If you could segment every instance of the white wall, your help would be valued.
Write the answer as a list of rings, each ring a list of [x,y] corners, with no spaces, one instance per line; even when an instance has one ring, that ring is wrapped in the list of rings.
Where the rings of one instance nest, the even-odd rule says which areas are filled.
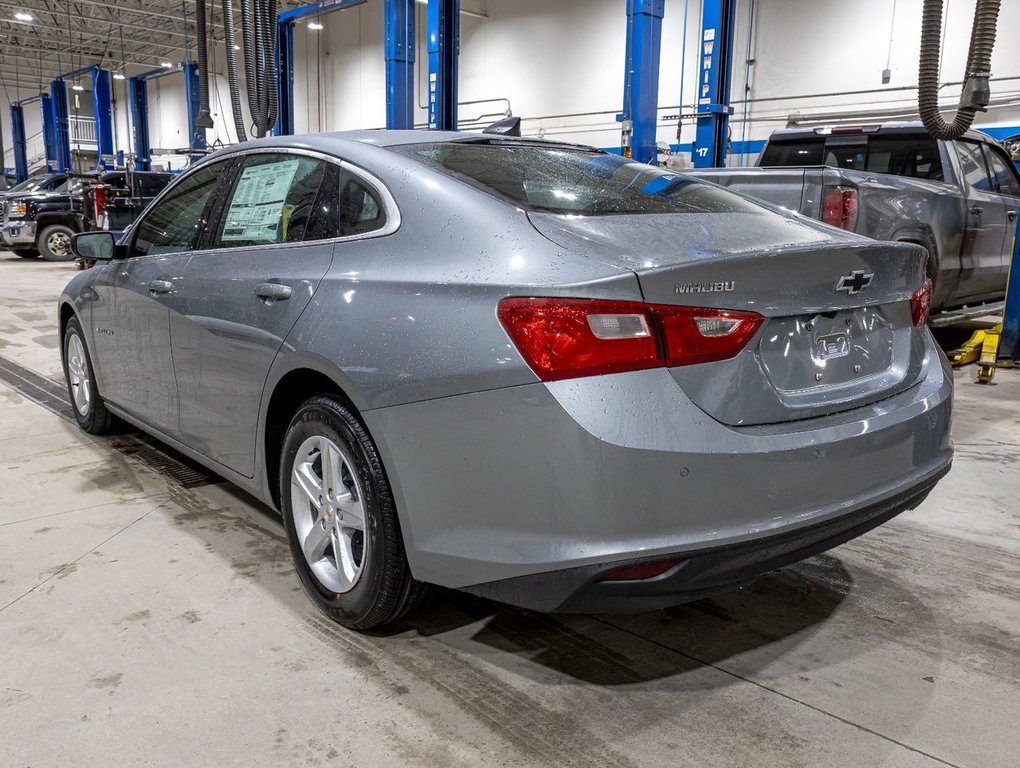
[[[916,91],[899,89],[916,85],[922,0],[897,0],[894,21],[891,0],[756,0],[755,31],[748,51],[748,31],[752,0],[738,0],[732,100],[741,102],[747,78],[749,104],[736,103],[730,129],[732,141],[760,142],[795,113],[849,113],[880,108],[889,112],[916,109]],[[459,97],[461,125],[485,112],[501,112],[508,98],[514,114],[523,116],[525,132],[610,147],[620,144],[620,127],[615,118],[622,105],[627,0],[465,0],[463,7],[488,14],[485,20],[462,15]],[[300,23],[295,33],[295,121],[298,132],[381,127],[385,121],[383,37],[383,0],[370,0],[366,4],[320,17],[326,28],[316,33]],[[664,119],[679,112],[682,67],[684,113],[692,112],[700,62],[701,0],[666,0],[660,72],[660,143],[676,144],[676,122]],[[946,0],[947,18],[943,81],[959,81],[963,73],[975,0]],[[995,76],[1020,76],[1020,53],[1010,33],[1020,27],[1020,3],[1003,3],[993,66]],[[423,123],[427,61],[424,5],[418,7],[416,122]],[[1020,107],[994,108],[978,118],[977,126],[1020,126]],[[1020,96],[1020,81],[993,83],[993,97]],[[688,145],[695,137],[690,119],[683,125],[680,142]],[[946,107],[951,109],[959,95],[959,86],[945,88]],[[880,77],[888,59],[891,82],[883,86]],[[868,90],[858,95],[823,96],[830,93]],[[463,101],[493,100],[481,105],[463,105]],[[685,16],[687,22],[686,51],[683,36]]]
[[[917,68],[922,0],[897,0],[894,20],[891,0],[755,0],[755,31],[748,51],[748,29],[753,0],[738,0],[732,98],[736,110],[731,122],[731,140],[759,145],[775,128],[785,126],[790,114],[849,113],[880,109],[890,112],[915,109]],[[486,14],[484,19],[462,14],[459,96],[461,125],[490,112],[477,127],[506,109],[504,98],[523,120],[525,132],[609,147],[620,145],[620,127],[615,118],[622,105],[627,0],[462,0],[463,8]],[[383,48],[383,0],[368,0],[366,4],[320,17],[326,29],[315,33],[301,21],[295,30],[295,123],[298,132],[382,127],[385,122],[385,66]],[[675,145],[677,122],[664,119],[679,112],[682,68],[684,112],[691,113],[698,76],[702,0],[666,0],[661,53],[659,142]],[[186,146],[186,108],[181,74],[150,81],[150,137],[154,147]],[[1020,49],[1013,40],[1020,25],[1020,1],[1002,4],[993,64],[994,76],[1019,78],[993,84],[993,98],[1020,97]],[[942,81],[959,81],[963,73],[975,0],[945,0],[948,18]],[[209,143],[235,141],[221,45],[211,51],[211,105],[216,127],[208,133]],[[418,4],[416,123],[424,124],[427,68],[425,6]],[[126,82],[114,81],[118,149],[131,150]],[[978,127],[1020,127],[1020,106],[997,107],[978,117]],[[4,97],[0,94],[5,147],[10,147],[10,129]],[[680,144],[693,142],[695,128],[689,119],[682,127]],[[956,104],[959,86],[944,89],[948,110]],[[238,58],[246,126],[251,124],[243,89],[243,64]],[[880,82],[888,58],[892,76],[888,86]],[[29,96],[29,90],[7,89],[12,98]],[[91,111],[90,94],[84,92],[82,109]],[[867,90],[864,94],[829,96],[823,94]],[[746,77],[750,103],[741,104]],[[754,159],[753,155],[731,158],[731,164]],[[861,114],[861,121],[872,122],[883,118]],[[686,50],[682,32],[687,19]]]

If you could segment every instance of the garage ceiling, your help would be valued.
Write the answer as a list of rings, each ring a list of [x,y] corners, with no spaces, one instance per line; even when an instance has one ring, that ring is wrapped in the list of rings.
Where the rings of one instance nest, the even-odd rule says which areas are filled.
[[[57,75],[102,62],[105,68],[117,71],[124,62],[128,75],[159,67],[165,62],[177,63],[187,58],[196,59],[195,0],[24,0],[0,0],[0,83],[7,89],[18,86],[32,90],[46,87]],[[222,7],[218,0],[210,0],[209,32],[215,40],[223,40]],[[279,0],[279,10],[307,3],[297,0]],[[235,24],[240,24],[240,0],[235,0]],[[15,14],[30,14],[32,21],[19,20]]]

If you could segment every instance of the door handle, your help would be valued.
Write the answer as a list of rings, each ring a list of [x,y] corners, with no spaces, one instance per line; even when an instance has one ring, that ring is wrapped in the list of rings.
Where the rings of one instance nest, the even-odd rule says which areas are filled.
[[[152,280],[146,285],[150,293],[156,295],[166,294],[170,292],[173,287],[171,282],[164,280]]]
[[[254,295],[266,301],[280,301],[288,299],[292,294],[292,287],[281,283],[267,283],[259,283],[254,290]]]
[[[1012,222],[1016,221],[1017,217],[1017,210],[1011,209],[1007,211],[1007,215],[1010,221]]]
[[[974,216],[979,217],[983,214],[983,207],[978,205],[972,205],[969,210],[969,213]]]

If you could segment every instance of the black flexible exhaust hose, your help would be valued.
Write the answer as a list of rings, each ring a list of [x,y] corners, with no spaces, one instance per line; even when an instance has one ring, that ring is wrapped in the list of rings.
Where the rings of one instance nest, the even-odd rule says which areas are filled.
[[[206,0],[196,0],[196,19],[198,58],[199,100],[199,112],[195,124],[197,128],[203,129],[214,128],[214,123],[210,113],[209,98],[209,82],[206,21]]]
[[[277,0],[242,0],[242,29],[244,45],[244,61],[248,100],[257,137],[265,136],[276,122],[278,105],[277,76],[275,69],[276,48]]]
[[[952,123],[947,123],[942,117],[938,106],[940,41],[943,15],[943,0],[925,0],[923,9],[919,71],[918,100],[919,114],[930,135],[936,139],[953,140],[960,138],[971,126],[977,111],[984,111],[990,100],[989,80],[992,50],[995,42],[997,21],[1001,0],[977,0],[966,71],[963,78],[965,82],[958,109]]]
[[[238,142],[244,142],[247,138],[247,129],[244,122],[237,77],[237,64],[235,47],[233,0],[223,0],[222,5],[223,11],[224,33],[228,82],[228,88],[230,96],[232,115]]]

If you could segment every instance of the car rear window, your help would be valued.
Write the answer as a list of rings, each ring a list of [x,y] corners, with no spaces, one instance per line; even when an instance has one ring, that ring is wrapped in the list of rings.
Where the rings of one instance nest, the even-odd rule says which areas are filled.
[[[483,141],[401,146],[395,149],[468,184],[528,210],[583,215],[673,213],[760,212],[761,208],[739,196],[715,186],[668,171],[600,151],[556,145],[546,146],[535,143],[499,141]]]
[[[927,136],[910,133],[901,135],[893,134],[865,135],[815,136],[769,141],[759,162],[761,167],[822,165],[938,181],[945,180],[937,141]]]

